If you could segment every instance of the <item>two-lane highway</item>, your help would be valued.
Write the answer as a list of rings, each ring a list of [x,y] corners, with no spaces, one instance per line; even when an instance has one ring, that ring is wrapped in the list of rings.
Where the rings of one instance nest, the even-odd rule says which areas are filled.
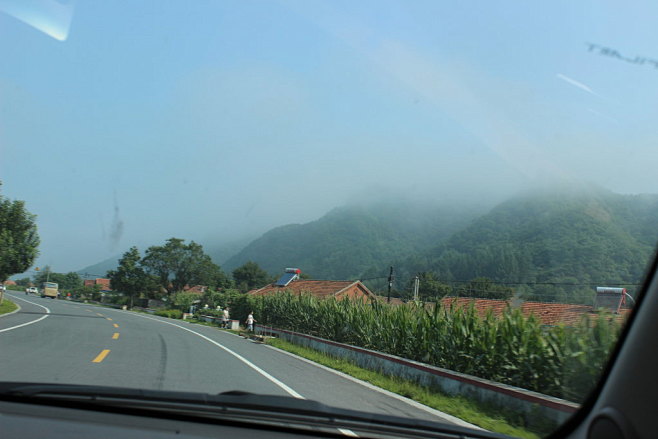
[[[54,383],[67,383],[200,392],[214,394],[231,390],[239,390],[261,394],[285,395],[319,401],[328,405],[370,412],[465,425],[469,424],[396,395],[390,394],[302,359],[217,329],[149,315],[70,302],[9,293],[9,297],[21,306],[20,312],[0,318],[0,381],[20,381]]]

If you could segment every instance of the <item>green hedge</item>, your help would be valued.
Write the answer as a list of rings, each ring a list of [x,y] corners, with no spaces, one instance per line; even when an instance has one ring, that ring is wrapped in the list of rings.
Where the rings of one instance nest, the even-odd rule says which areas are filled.
[[[154,313],[155,315],[165,317],[176,319],[181,319],[183,314],[184,313],[180,310],[176,309],[170,309],[166,310],[159,310]]]
[[[310,296],[294,296],[286,293],[273,296],[257,297],[247,296],[234,306],[241,314],[253,309],[257,322],[395,355],[417,361],[570,400],[580,402],[595,385],[617,339],[621,325],[608,314],[585,315],[575,327],[545,327],[535,317],[524,317],[519,310],[507,309],[499,318],[489,314],[481,319],[474,308],[456,309],[409,304],[404,306],[391,306],[377,302],[371,304],[344,300],[318,300]]]

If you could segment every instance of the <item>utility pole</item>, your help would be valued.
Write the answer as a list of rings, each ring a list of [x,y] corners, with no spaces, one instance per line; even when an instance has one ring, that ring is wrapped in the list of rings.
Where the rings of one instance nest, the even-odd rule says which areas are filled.
[[[420,299],[418,298],[419,292],[419,277],[417,274],[414,279],[414,283],[413,292],[414,301],[418,301]]]
[[[387,302],[390,303],[391,295],[391,291],[394,278],[393,271],[393,266],[390,266],[390,270],[388,278],[388,291]]]

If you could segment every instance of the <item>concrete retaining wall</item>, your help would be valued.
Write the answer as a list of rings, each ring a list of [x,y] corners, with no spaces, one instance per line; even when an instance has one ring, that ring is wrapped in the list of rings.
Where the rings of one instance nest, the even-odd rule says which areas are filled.
[[[395,356],[290,331],[272,328],[261,325],[255,325],[255,333],[271,334],[295,344],[305,346],[328,354],[334,357],[348,359],[363,368],[406,379],[427,387],[434,388],[451,395],[459,395],[521,414],[529,425],[550,422],[561,424],[579,408],[578,404],[527,390],[440,368]]]

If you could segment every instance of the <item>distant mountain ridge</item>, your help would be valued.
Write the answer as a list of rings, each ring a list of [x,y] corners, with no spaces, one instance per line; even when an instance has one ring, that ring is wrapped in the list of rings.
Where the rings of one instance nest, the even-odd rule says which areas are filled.
[[[87,266],[75,271],[84,278],[92,278],[105,277],[107,272],[107,271],[116,269],[118,265],[118,262],[122,255],[118,255],[109,258],[98,263]]]

